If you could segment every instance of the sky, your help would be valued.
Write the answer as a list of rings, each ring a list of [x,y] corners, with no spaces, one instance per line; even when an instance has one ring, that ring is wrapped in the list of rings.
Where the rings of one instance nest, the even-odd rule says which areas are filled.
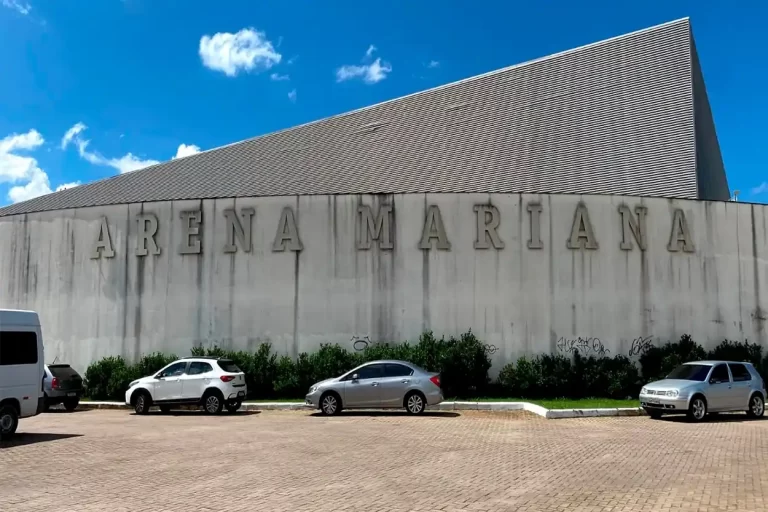
[[[649,1],[643,2],[501,1],[353,1],[67,0],[0,0],[0,206],[290,127],[679,18],[690,17],[731,191],[739,190],[739,200],[768,203],[768,167],[766,163],[768,104],[768,2]]]

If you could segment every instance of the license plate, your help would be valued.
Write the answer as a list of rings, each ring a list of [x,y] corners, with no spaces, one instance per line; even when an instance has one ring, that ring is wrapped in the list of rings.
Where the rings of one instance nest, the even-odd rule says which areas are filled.
[[[76,396],[76,393],[75,392],[71,392],[66,394],[68,395],[66,396],[72,397]]]
[[[648,398],[647,401],[649,403],[655,404],[659,404],[660,403],[660,399],[656,398]]]

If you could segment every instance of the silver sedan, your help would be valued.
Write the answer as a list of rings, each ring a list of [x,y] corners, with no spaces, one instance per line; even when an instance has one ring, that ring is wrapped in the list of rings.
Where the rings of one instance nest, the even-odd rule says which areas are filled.
[[[340,376],[322,381],[312,385],[305,399],[306,405],[319,409],[324,415],[336,415],[343,409],[384,408],[405,408],[409,414],[422,414],[428,405],[436,405],[443,401],[439,374],[427,371],[409,362],[393,360],[380,360],[366,363]]]
[[[640,398],[641,405],[652,418],[658,418],[665,414],[686,413],[691,420],[700,421],[704,419],[708,412],[723,412],[746,411],[749,416],[758,418],[764,415],[766,393],[764,381],[753,365],[747,362],[717,361],[697,361],[683,364],[671,372],[665,379],[647,384],[641,389]]]

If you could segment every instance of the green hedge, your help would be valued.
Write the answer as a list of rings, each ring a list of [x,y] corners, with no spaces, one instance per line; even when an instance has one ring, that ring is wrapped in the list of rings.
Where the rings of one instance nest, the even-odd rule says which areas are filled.
[[[245,372],[250,399],[301,398],[313,382],[340,375],[363,362],[379,359],[396,359],[410,361],[430,371],[440,372],[445,397],[586,398],[636,398],[643,383],[662,378],[679,364],[688,361],[707,359],[725,359],[752,362],[763,376],[768,368],[768,355],[764,355],[761,346],[747,342],[724,341],[708,353],[686,334],[678,341],[648,348],[640,356],[637,364],[625,356],[603,357],[584,357],[575,351],[572,358],[559,354],[550,354],[521,358],[504,366],[495,382],[490,381],[488,374],[491,364],[489,348],[470,331],[456,338],[436,338],[432,332],[424,332],[416,343],[373,344],[360,351],[351,351],[337,344],[324,345],[313,354],[302,353],[295,359],[274,353],[270,344],[262,344],[255,352],[227,351],[217,347],[192,349],[192,355],[221,356],[231,358]],[[131,380],[152,374],[176,359],[176,355],[153,353],[143,357],[136,363],[130,364],[120,357],[107,357],[90,365],[85,373],[86,396],[98,400],[122,400]]]

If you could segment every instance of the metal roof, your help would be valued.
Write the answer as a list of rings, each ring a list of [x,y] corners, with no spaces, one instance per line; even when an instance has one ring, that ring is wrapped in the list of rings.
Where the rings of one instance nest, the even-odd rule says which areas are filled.
[[[692,39],[688,19],[682,19],[464,80],[355,111],[182,158],[1,208],[0,216],[63,209],[128,203],[209,198],[338,194],[459,193],[565,193],[618,194],[697,198],[697,189],[691,58]]]

